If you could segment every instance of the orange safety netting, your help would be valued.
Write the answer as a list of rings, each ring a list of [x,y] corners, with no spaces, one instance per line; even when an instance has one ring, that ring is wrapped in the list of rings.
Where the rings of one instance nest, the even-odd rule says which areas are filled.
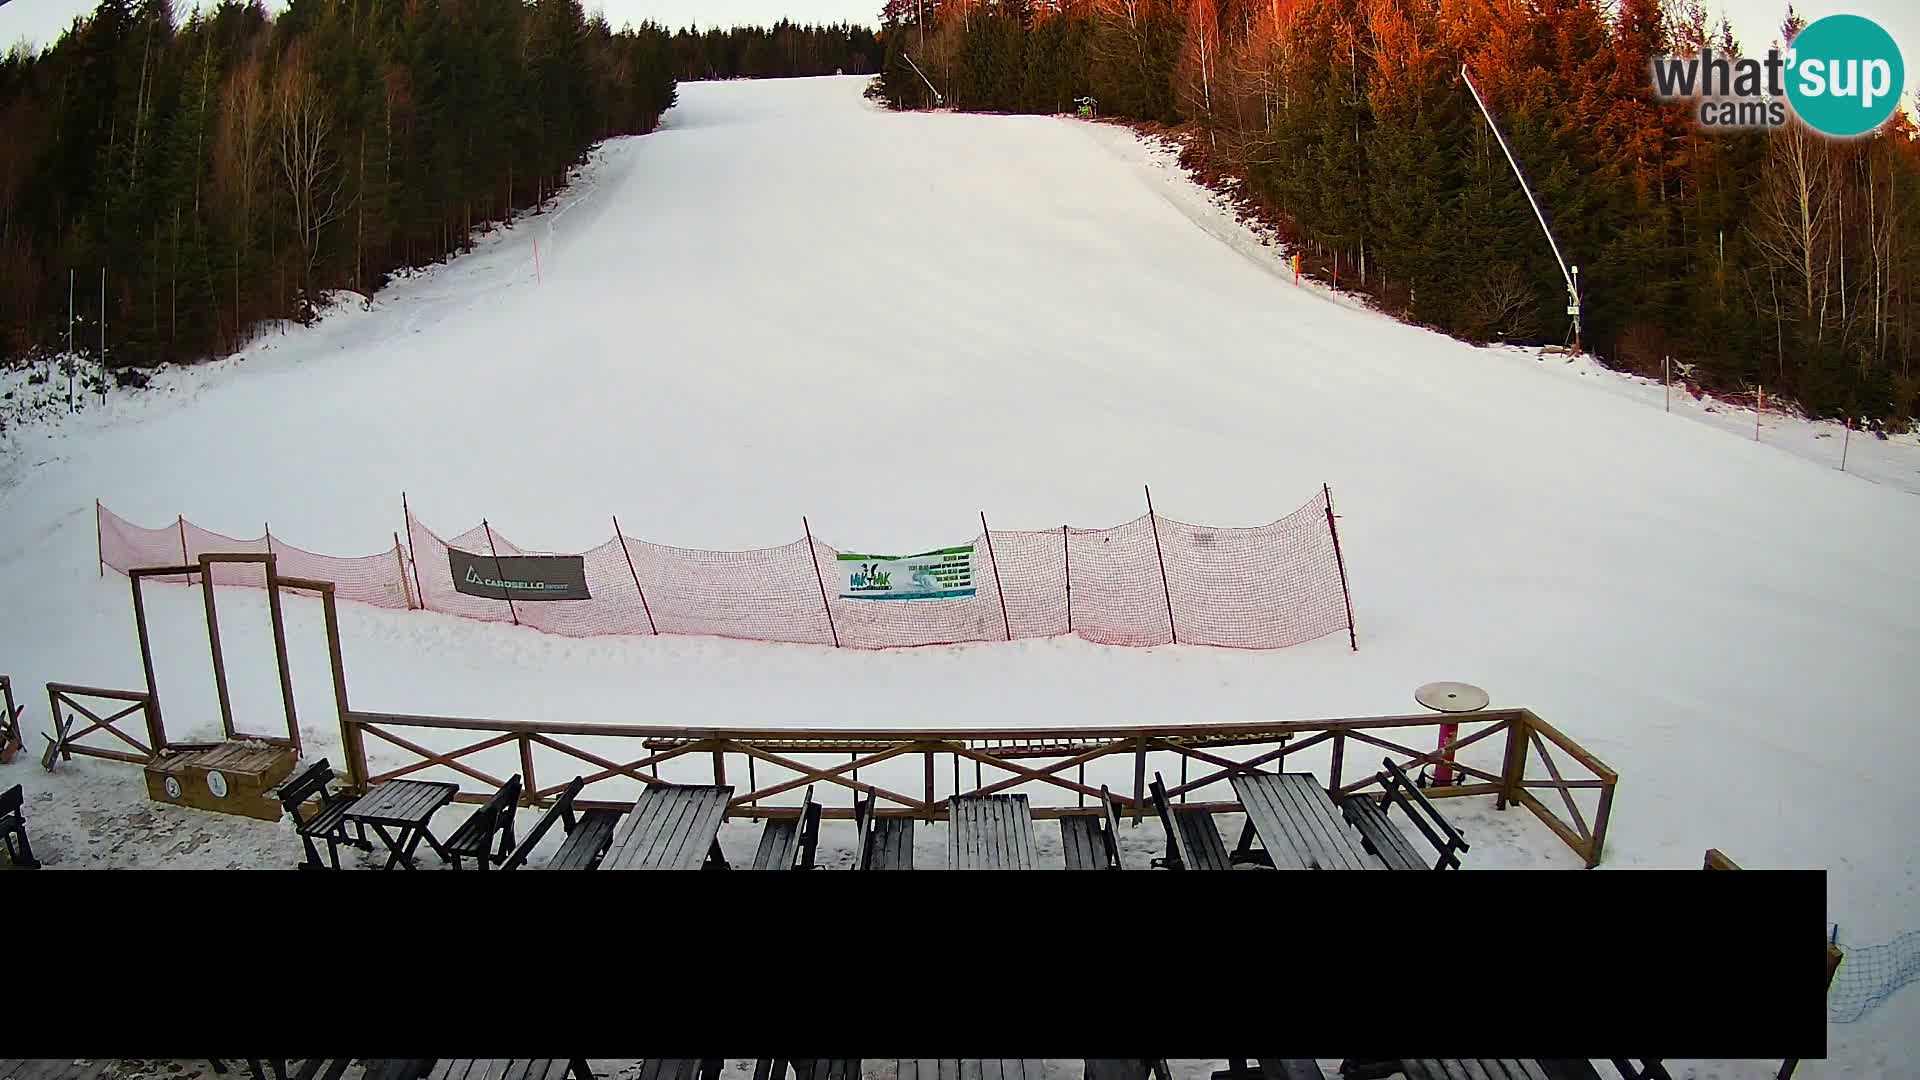
[[[281,576],[333,581],[338,597],[390,608],[418,608],[485,621],[511,622],[570,637],[618,634],[685,634],[869,648],[1049,637],[1070,633],[1103,644],[1143,646],[1176,642],[1243,648],[1279,648],[1351,626],[1328,498],[1324,492],[1281,520],[1254,528],[1213,528],[1150,515],[1107,529],[995,530],[973,539],[973,596],[886,602],[838,596],[839,550],[813,539],[748,551],[721,552],[674,548],[619,535],[580,555],[591,600],[510,601],[460,592],[454,585],[448,550],[479,556],[553,554],[521,548],[485,524],[445,539],[408,514],[406,546],[359,558],[327,557],[292,547],[271,536],[248,540],[226,537],[178,519],[173,526],[144,530],[98,507],[100,561],[117,570],[190,564],[203,552],[273,552]],[[261,586],[260,572],[247,565],[215,565],[214,584]]]

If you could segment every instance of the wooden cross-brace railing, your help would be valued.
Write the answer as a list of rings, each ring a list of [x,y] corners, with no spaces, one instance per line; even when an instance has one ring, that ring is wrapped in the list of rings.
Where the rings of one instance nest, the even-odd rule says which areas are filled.
[[[76,754],[144,765],[167,745],[164,733],[158,726],[148,695],[142,692],[60,683],[47,683],[52,726],[51,736],[61,761],[69,761]],[[136,713],[140,713],[147,741],[143,742],[119,728],[118,723]],[[129,703],[117,711],[102,715],[81,702],[81,697]],[[102,732],[113,736],[133,750],[123,750],[116,747],[79,743],[82,738]],[[74,713],[90,722],[88,726],[74,730]]]
[[[1425,789],[1429,800],[1495,794],[1498,806],[1524,805],[1591,866],[1599,862],[1616,774],[1528,709],[1502,709],[1450,715],[1425,714],[1266,723],[1158,725],[1106,728],[966,729],[797,729],[664,727],[649,725],[511,721],[352,711],[341,712],[350,785],[360,788],[440,767],[483,786],[460,794],[462,801],[483,801],[502,785],[501,777],[473,760],[475,755],[516,747],[524,801],[535,806],[555,798],[572,775],[536,777],[536,750],[594,767],[580,774],[589,788],[603,782],[664,783],[658,768],[669,761],[711,757],[711,782],[727,784],[727,758],[744,760],[747,777],[729,803],[731,817],[778,817],[792,811],[769,800],[805,786],[847,792],[847,806],[824,805],[825,818],[851,818],[856,797],[872,796],[881,815],[944,820],[951,795],[992,795],[1018,789],[1032,797],[1031,811],[1037,819],[1103,812],[1099,787],[1085,781],[1087,764],[1109,758],[1132,759],[1133,793],[1113,793],[1114,802],[1139,821],[1145,812],[1148,755],[1172,755],[1180,760],[1182,781],[1170,797],[1219,791],[1215,801],[1187,801],[1189,809],[1238,810],[1226,789],[1231,777],[1257,770],[1284,771],[1291,756],[1330,743],[1327,789],[1336,799],[1378,786],[1377,775],[1348,779],[1341,774],[1348,739],[1387,751],[1407,770],[1440,760],[1436,731],[1442,723],[1458,725],[1460,736],[1450,744],[1459,783]],[[1499,771],[1461,760],[1461,752],[1505,731],[1505,755]],[[366,735],[405,755],[393,767],[366,768]],[[900,762],[921,756],[919,792],[902,788]],[[1575,792],[1596,788],[1600,802],[1591,817],[1573,800]],[[424,732],[465,733],[465,742],[440,750]],[[1547,787],[1558,790],[1566,817],[1542,803],[1532,792]],[[950,758],[952,787],[938,791],[936,758]],[[578,799],[579,806],[630,806],[628,798]],[[1535,754],[1549,776],[1526,775]],[[961,762],[974,764],[973,784],[963,784]],[[762,766],[791,774],[758,780]],[[1254,749],[1241,759],[1222,752],[1235,746]],[[1201,766],[1194,778],[1186,780],[1188,764]]]

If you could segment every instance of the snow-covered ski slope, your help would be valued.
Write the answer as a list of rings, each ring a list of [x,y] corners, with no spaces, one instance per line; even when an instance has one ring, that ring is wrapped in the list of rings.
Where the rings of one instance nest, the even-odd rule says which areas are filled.
[[[1913,779],[1920,672],[1920,497],[1679,416],[1513,351],[1471,348],[1293,282],[1167,160],[1123,129],[1054,118],[887,114],[862,100],[863,79],[685,85],[664,131],[605,145],[562,199],[455,262],[205,370],[169,376],[160,390],[23,444],[0,499],[0,667],[29,689],[49,680],[132,687],[141,683],[124,579],[95,569],[92,500],[150,527],[183,514],[203,527],[348,555],[384,548],[402,525],[400,497],[447,536],[486,518],[520,544],[565,552],[601,543],[616,512],[628,534],[698,548],[752,547],[792,540],[805,513],[821,540],[855,550],[923,550],[973,537],[981,508],[997,528],[1111,524],[1138,516],[1145,482],[1165,516],[1224,525],[1264,523],[1331,482],[1355,598],[1359,653],[1340,634],[1280,652],[1102,648],[1071,639],[876,653],[700,639],[568,639],[420,613],[344,609],[348,676],[357,705],[396,711],[692,723],[994,724],[1278,719],[1413,711],[1412,688],[1434,679],[1465,679],[1543,715],[1619,770],[1607,867],[1694,867],[1711,845],[1754,867],[1824,867],[1843,941],[1875,943],[1920,924]],[[186,727],[215,716],[197,590],[151,588],[169,723]],[[1834,1033],[1837,1058],[1808,1076],[1902,1068],[1919,1047],[1920,993]],[[269,716],[277,700],[260,596],[238,589],[220,598],[238,708]],[[1479,864],[1569,866],[1575,860],[1544,828],[1491,812],[1468,820]],[[291,600],[297,689],[312,748],[337,742],[313,604]],[[8,779],[55,783],[16,763]]]

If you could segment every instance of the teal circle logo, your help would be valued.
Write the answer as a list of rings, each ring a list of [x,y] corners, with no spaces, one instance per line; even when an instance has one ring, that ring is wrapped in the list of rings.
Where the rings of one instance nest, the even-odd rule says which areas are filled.
[[[1887,120],[1898,106],[1904,86],[1904,66],[1900,51],[1890,35],[1874,21],[1857,15],[1845,14],[1822,17],[1804,28],[1791,42],[1786,77],[1786,94],[1796,114],[1813,129],[1830,136],[1851,137],[1871,131]]]

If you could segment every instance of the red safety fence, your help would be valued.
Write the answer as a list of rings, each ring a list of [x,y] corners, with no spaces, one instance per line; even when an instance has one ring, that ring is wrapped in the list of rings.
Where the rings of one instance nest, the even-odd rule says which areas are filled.
[[[282,575],[336,582],[338,597],[390,608],[418,608],[485,621],[510,622],[569,637],[621,634],[682,634],[867,648],[884,648],[1076,635],[1097,643],[1131,646],[1183,643],[1257,649],[1287,647],[1353,626],[1329,490],[1278,521],[1246,529],[1194,525],[1151,514],[1111,528],[984,532],[973,539],[973,596],[886,602],[837,596],[839,550],[809,536],[778,547],[727,552],[674,548],[619,535],[580,554],[590,600],[508,600],[461,592],[455,585],[449,550],[484,558],[555,554],[520,547],[486,524],[444,539],[406,512],[407,542],[375,555],[341,559],[293,548],[269,534],[247,541],[203,530],[183,520],[157,530],[133,526],[97,504],[101,564],[119,570],[190,563],[205,551],[272,551]],[[215,568],[215,584],[261,586],[258,570],[244,564]]]

